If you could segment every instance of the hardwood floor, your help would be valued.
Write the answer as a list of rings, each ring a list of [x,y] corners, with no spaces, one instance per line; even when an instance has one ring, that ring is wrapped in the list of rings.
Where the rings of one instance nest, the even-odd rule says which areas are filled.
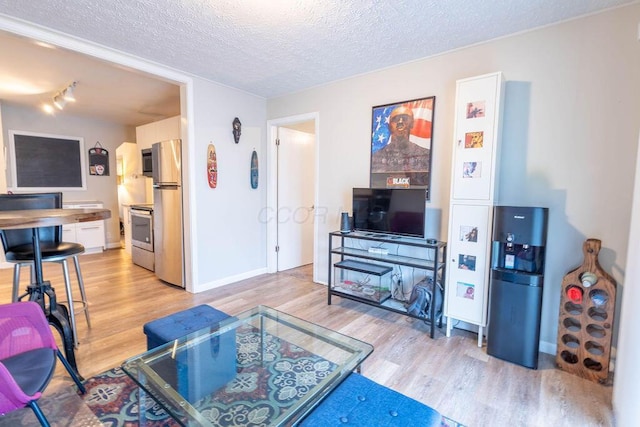
[[[271,275],[264,275],[195,295],[161,282],[150,272],[132,264],[129,256],[122,250],[109,250],[102,254],[82,255],[81,261],[90,307],[92,328],[88,329],[84,316],[77,316],[80,345],[75,353],[82,376],[89,377],[121,364],[127,358],[146,350],[146,341],[141,325],[151,320],[204,302],[232,315],[261,303],[370,343],[376,348],[362,366],[363,375],[426,404],[467,426],[614,426],[611,405],[612,387],[603,386],[556,369],[552,355],[541,354],[539,370],[531,370],[488,356],[484,348],[477,348],[477,335],[455,329],[451,338],[446,338],[443,331],[437,331],[435,339],[428,338],[428,326],[420,321],[365,305],[335,297],[331,306],[326,304],[326,287],[310,281],[311,267],[307,266]],[[62,294],[64,284],[59,264],[45,264],[44,277]],[[0,269],[0,303],[10,302],[12,269]],[[56,379],[66,386],[71,383],[60,368],[56,373]],[[27,282],[28,274],[24,274],[23,285]]]

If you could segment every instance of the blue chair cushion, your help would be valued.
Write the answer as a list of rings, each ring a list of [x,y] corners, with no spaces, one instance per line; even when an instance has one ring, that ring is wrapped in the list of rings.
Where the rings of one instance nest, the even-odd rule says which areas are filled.
[[[147,338],[147,350],[157,347],[166,343],[204,328],[215,326],[221,321],[230,317],[229,315],[210,306],[203,304],[163,317],[147,323],[143,326],[143,330]]]
[[[356,373],[352,373],[313,410],[299,425],[307,427],[354,426],[368,427],[373,426],[388,426],[409,427],[413,426],[428,427],[441,425],[442,416],[435,410],[415,400],[374,382]]]

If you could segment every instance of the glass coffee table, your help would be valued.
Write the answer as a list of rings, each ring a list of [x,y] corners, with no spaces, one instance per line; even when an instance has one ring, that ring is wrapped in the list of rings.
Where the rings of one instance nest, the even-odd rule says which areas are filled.
[[[259,306],[221,322],[217,328],[205,328],[125,361],[122,368],[139,386],[140,402],[145,402],[145,392],[162,406],[179,425],[188,426],[252,425],[291,425],[300,420],[366,359],[373,350],[371,345],[265,306]],[[144,404],[140,404],[141,426],[144,421]]]

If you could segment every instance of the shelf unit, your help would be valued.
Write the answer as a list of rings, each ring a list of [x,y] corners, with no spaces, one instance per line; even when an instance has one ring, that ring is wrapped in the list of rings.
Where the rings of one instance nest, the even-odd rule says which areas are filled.
[[[391,287],[387,290],[381,282],[381,278],[392,273],[395,268],[406,267],[423,271],[424,276],[434,281],[434,290],[438,289],[437,283],[444,287],[445,282],[446,242],[429,243],[424,239],[403,237],[372,233],[356,232],[344,233],[339,231],[329,232],[328,295],[328,304],[331,305],[332,296],[338,296],[406,315],[430,323],[430,338],[434,337],[436,324],[442,329],[443,308],[436,314],[437,296],[433,294],[428,318],[418,316],[408,313],[404,305],[405,301],[393,298]],[[377,277],[379,281],[377,293],[369,297],[337,289],[340,282],[335,282],[334,268],[340,271],[353,271]],[[440,295],[444,303],[444,288]],[[368,248],[373,248],[379,252],[371,252]],[[338,246],[333,244],[339,240]],[[433,321],[437,316],[437,322]]]
[[[490,261],[494,201],[497,196],[498,173],[502,110],[504,94],[504,79],[501,72],[497,72],[456,81],[456,98],[453,148],[452,155],[450,203],[448,229],[449,257],[445,304],[445,314],[447,318],[447,336],[451,335],[453,325],[460,321],[478,327],[478,346],[482,348],[484,332],[488,318]],[[474,266],[471,270],[463,263],[464,259],[474,259]]]

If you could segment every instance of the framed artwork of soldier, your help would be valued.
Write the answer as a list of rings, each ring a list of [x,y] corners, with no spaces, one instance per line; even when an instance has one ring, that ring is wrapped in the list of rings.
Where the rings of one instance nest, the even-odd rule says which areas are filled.
[[[370,183],[371,188],[426,188],[427,200],[430,200],[431,158],[435,96],[372,107],[372,125]]]

